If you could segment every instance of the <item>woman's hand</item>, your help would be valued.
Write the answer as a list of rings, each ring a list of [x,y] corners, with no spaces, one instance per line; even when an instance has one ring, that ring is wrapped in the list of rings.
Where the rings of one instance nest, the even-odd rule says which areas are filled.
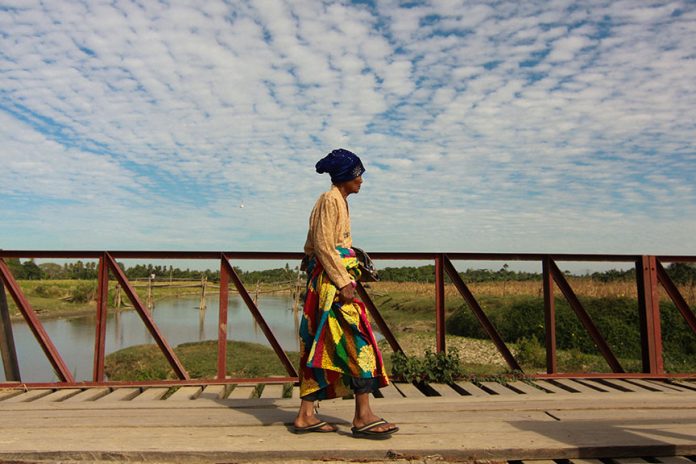
[[[351,282],[340,289],[338,296],[340,304],[347,304],[352,302],[354,298],[355,288]]]

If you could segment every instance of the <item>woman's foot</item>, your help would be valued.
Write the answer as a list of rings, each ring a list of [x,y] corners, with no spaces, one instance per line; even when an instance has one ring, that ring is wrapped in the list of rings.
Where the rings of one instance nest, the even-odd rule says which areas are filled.
[[[387,421],[373,414],[363,417],[355,417],[353,420],[353,430],[369,429],[370,432],[376,434],[382,434],[392,433],[398,430],[398,427],[394,424]]]
[[[314,432],[336,432],[338,428],[326,422],[321,420],[315,416],[311,416],[309,417],[297,417],[293,424],[294,431],[297,433]]]

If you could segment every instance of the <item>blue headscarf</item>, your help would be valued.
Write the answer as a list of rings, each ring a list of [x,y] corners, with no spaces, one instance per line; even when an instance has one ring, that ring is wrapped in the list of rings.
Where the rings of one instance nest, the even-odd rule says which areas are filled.
[[[352,180],[360,176],[364,173],[365,169],[359,157],[353,153],[347,150],[340,148],[333,151],[316,163],[316,172],[321,174],[327,172],[331,175],[331,180],[334,184]]]

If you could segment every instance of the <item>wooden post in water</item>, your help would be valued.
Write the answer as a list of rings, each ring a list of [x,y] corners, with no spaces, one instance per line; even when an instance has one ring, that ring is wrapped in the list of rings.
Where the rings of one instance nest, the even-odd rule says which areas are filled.
[[[2,277],[0,277],[0,353],[2,357],[6,381],[21,381],[12,328],[6,296]]]
[[[204,310],[206,309],[206,295],[207,277],[204,275],[201,280],[201,294],[199,306],[199,310],[203,311]]]
[[[152,276],[151,274],[148,278],[147,300],[147,308],[151,311],[154,307],[153,299],[152,294]]]
[[[122,305],[121,294],[121,288],[119,283],[116,283],[115,288],[114,304],[117,309],[120,309]]]

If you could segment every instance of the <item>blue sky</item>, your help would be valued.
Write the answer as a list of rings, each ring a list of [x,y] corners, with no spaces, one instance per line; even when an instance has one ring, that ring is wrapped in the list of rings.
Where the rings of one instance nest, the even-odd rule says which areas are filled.
[[[309,212],[317,196],[329,186],[329,179],[314,172],[315,161],[334,148],[343,147],[360,154],[367,169],[362,193],[350,198],[355,243],[371,251],[430,251],[696,254],[696,3],[692,1],[481,2],[465,1],[362,2],[266,1],[0,1],[0,249],[301,250]]]

